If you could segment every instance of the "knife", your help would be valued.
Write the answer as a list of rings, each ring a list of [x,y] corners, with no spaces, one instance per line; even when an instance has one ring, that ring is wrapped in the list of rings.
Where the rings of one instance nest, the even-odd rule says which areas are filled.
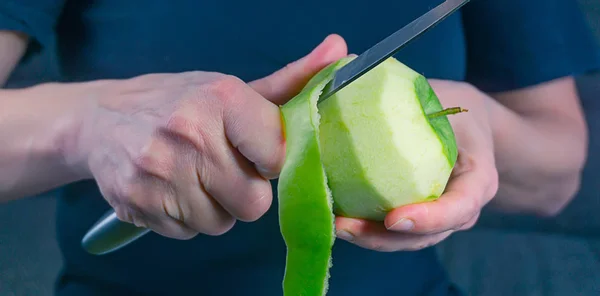
[[[338,70],[337,70],[333,79],[328,83],[319,99],[319,104],[341,89],[384,61],[396,53],[412,41],[433,27],[466,4],[470,0],[447,0],[384,39]]]
[[[331,81],[326,85],[322,94],[319,99],[319,104],[393,55],[412,41],[433,27],[466,4],[470,0],[447,0],[384,39],[360,55],[338,70]],[[129,244],[148,233],[149,229],[137,227],[132,224],[120,221],[113,210],[109,210],[106,214],[99,219],[88,231],[81,241],[82,246],[89,254],[99,255],[111,253]]]

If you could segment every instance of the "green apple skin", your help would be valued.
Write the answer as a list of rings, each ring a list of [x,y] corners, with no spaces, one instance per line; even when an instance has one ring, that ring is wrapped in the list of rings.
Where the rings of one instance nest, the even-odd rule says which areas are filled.
[[[327,185],[327,178],[322,164],[319,137],[319,115],[317,104],[320,94],[337,69],[349,61],[342,59],[328,66],[312,78],[300,93],[280,108],[284,125],[286,141],[286,156],[278,182],[279,224],[287,248],[285,273],[283,283],[283,294],[293,296],[318,296],[325,295],[328,289],[329,269],[331,265],[331,250],[335,240],[335,228],[331,193]]]
[[[425,77],[393,58],[389,58],[326,100],[319,104],[321,156],[334,202],[334,213],[341,216],[381,221],[390,210],[403,205],[436,199],[443,193],[457,158],[457,150],[454,132],[446,116],[427,117],[444,109]]]

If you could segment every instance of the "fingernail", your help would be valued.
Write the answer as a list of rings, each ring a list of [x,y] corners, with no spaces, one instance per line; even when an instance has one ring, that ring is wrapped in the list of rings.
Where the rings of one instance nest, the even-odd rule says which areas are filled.
[[[354,238],[354,236],[349,232],[345,230],[340,230],[336,232],[336,236],[341,239],[348,241],[352,241]]]
[[[408,231],[413,229],[414,227],[414,222],[411,220],[406,218],[402,218],[396,222],[388,228],[389,230],[402,231]]]

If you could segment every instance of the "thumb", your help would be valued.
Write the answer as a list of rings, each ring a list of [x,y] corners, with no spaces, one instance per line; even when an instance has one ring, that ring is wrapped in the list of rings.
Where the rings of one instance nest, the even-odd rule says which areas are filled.
[[[309,54],[266,77],[250,82],[249,85],[256,91],[271,102],[279,105],[283,104],[297,94],[316,73],[328,65],[347,55],[347,46],[343,38],[335,33],[326,37],[323,42],[314,49]]]

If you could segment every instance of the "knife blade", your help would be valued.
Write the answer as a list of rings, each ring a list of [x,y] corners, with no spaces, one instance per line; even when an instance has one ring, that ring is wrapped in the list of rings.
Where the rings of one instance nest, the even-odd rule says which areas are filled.
[[[320,98],[319,104],[325,100],[396,53],[404,47],[466,4],[469,0],[447,0],[384,39],[360,55],[338,70],[331,81],[327,84]],[[101,255],[113,252],[122,248],[148,233],[149,229],[137,227],[132,224],[120,221],[113,210],[110,210],[93,225],[83,238],[81,242],[82,247],[90,254]]]
[[[387,37],[338,70],[336,72],[333,79],[328,83],[319,99],[319,103],[321,103],[331,96],[381,63],[396,53],[416,38],[420,36],[466,4],[470,0],[447,0]]]

